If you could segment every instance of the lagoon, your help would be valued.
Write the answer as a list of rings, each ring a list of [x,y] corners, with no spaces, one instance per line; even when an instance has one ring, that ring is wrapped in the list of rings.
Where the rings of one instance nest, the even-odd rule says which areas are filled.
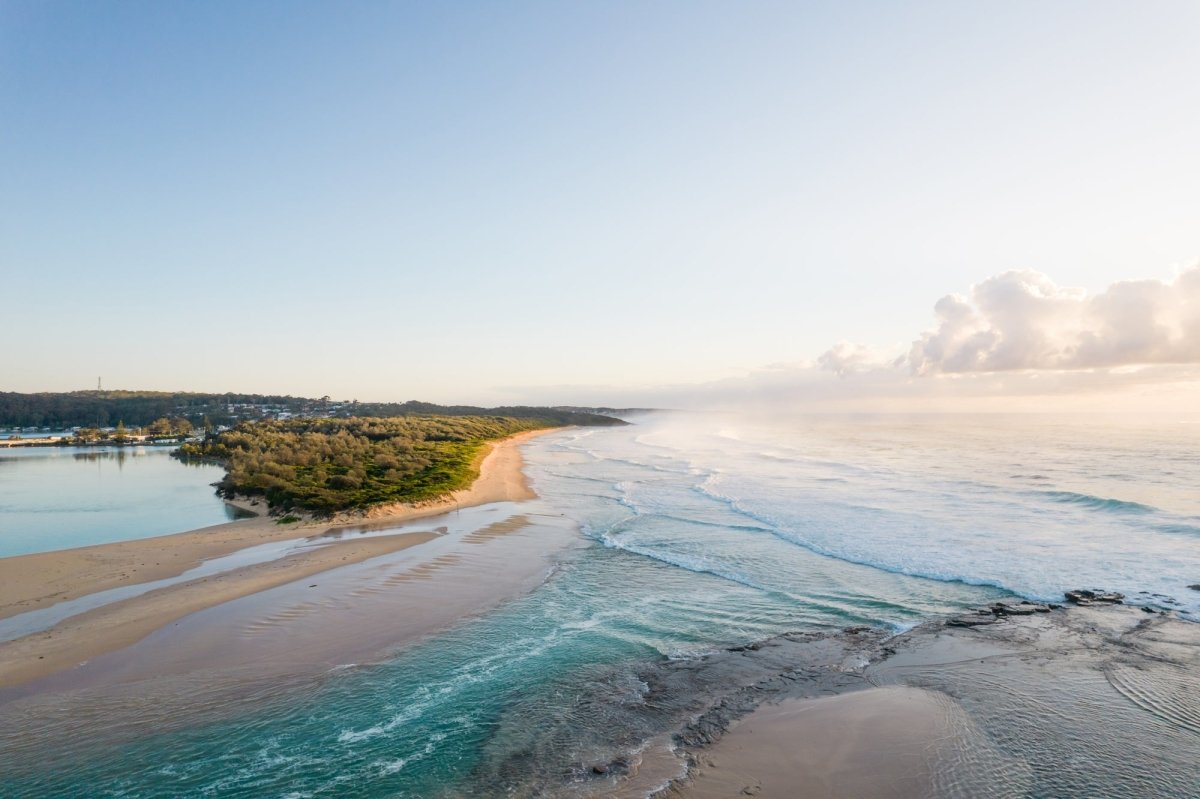
[[[231,521],[234,510],[217,497],[211,484],[223,477],[223,468],[212,464],[187,464],[170,457],[170,447],[38,447],[0,450],[0,557],[63,549],[174,533]]]

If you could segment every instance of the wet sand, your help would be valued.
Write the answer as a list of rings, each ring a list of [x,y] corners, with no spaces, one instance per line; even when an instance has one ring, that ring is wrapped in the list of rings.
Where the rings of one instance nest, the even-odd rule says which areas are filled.
[[[714,708],[676,734],[677,755],[685,759],[687,774],[655,796],[703,799],[750,796],[810,799],[829,797],[944,798],[979,796],[1009,799],[1031,796],[1127,796],[1192,799],[1200,776],[1200,625],[1166,613],[1125,606],[1076,607],[1009,619],[971,629],[931,622],[865,651],[871,662],[846,673],[849,682],[840,687],[819,684],[823,671],[798,658],[796,672],[769,679],[714,703]],[[728,652],[714,658],[711,668],[732,669],[727,663],[747,653]],[[752,654],[757,661],[777,645],[773,640]],[[810,696],[813,690],[838,692],[832,697]]]
[[[339,530],[361,527],[364,516],[343,516],[333,521],[281,525],[263,516],[186,533],[62,551],[0,559],[0,619],[116,587],[177,576],[209,559],[267,542],[311,537],[315,546],[282,558],[167,587],[70,617],[49,630],[0,644],[0,687],[15,686],[135,643],[157,629],[200,610],[315,575],[329,569],[367,560],[431,541],[437,533],[425,531],[363,539],[331,537]],[[414,506],[393,506],[367,514],[372,527],[393,527],[418,519],[487,503],[528,500],[534,496],[521,471],[520,444],[547,431],[530,431],[494,444],[480,461],[480,476],[471,487],[438,502]]]
[[[578,540],[572,523],[563,518],[530,513],[531,503],[496,503],[428,520],[434,530],[412,530],[427,523],[413,523],[398,533],[348,541],[347,549],[413,538],[422,546],[394,548],[357,562],[351,561],[307,579],[294,580],[192,613],[158,629],[135,644],[93,659],[84,668],[70,670],[22,687],[36,690],[69,687],[72,691],[205,672],[273,680],[386,659],[391,652],[533,588],[543,578],[551,562],[547,556]]]
[[[755,795],[764,799],[843,799],[847,797],[871,797],[875,799],[919,799],[935,795],[930,759],[955,728],[956,706],[938,694],[910,687],[891,687],[865,690],[828,698],[789,700],[760,708],[731,728],[719,742],[697,757],[692,774],[694,783],[677,794],[694,799],[728,799]]]
[[[352,531],[335,533],[364,544],[420,533],[419,528],[432,528],[425,543],[346,565],[194,612],[156,630],[135,643],[41,678],[0,690],[0,730],[9,758],[36,761],[46,750],[105,751],[142,736],[219,722],[246,714],[249,709],[319,690],[332,676],[389,662],[397,652],[536,588],[572,546],[582,544],[573,523],[536,501],[493,503],[411,523],[398,533],[362,538]]]

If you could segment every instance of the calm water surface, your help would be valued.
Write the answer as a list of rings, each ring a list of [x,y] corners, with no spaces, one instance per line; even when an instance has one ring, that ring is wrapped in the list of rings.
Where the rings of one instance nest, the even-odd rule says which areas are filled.
[[[211,485],[223,476],[223,468],[209,464],[186,464],[169,456],[169,447],[106,448],[102,447],[33,447],[0,449],[0,557],[60,549],[180,532],[231,520],[231,509],[215,495]]]

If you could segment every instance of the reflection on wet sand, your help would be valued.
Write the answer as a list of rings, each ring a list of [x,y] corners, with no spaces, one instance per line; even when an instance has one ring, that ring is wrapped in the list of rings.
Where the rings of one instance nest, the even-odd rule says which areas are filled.
[[[578,541],[573,525],[558,516],[515,514],[516,503],[500,503],[468,509],[439,520],[440,535],[430,537],[428,523],[359,532],[367,539],[419,534],[428,538],[420,545],[338,568],[196,612],[130,646],[23,687],[26,696],[0,706],[0,726],[26,729],[25,745],[34,750],[54,739],[61,746],[99,748],[150,729],[157,732],[197,724],[196,712],[208,719],[247,712],[248,703],[268,702],[294,688],[323,681],[327,675],[348,665],[378,662],[389,653],[528,591],[545,577],[553,562],[553,554]],[[104,735],[91,731],[89,740],[74,740],[63,713],[68,706],[73,719],[93,713],[105,716]],[[475,545],[466,550],[460,545],[468,539]],[[135,694],[139,701],[121,702]]]
[[[531,525],[530,518],[526,515],[517,515],[505,520],[493,523],[470,534],[463,539],[465,543],[482,544],[493,538],[510,534],[521,530]]]

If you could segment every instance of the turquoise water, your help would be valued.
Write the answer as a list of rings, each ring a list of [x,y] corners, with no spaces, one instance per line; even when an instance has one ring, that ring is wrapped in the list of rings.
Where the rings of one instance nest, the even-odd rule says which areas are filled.
[[[814,624],[841,624],[873,616],[906,620],[996,595],[966,586],[930,584],[925,591],[914,578],[883,577],[858,596],[877,611],[843,614],[826,601],[806,603],[789,596],[787,590],[765,591],[715,576],[688,572],[654,560],[597,545],[564,563],[548,581],[531,594],[482,619],[467,623],[382,665],[344,671],[316,690],[228,720],[109,748],[86,736],[63,741],[55,770],[25,773],[10,760],[11,785],[30,796],[67,795],[88,786],[94,796],[450,797],[467,795],[498,796],[532,778],[553,782],[561,769],[602,759],[613,725],[594,713],[597,689],[610,712],[622,698],[637,704],[643,688],[631,674],[639,665],[667,656],[679,657]]]
[[[544,502],[576,521],[587,546],[566,552],[544,582],[529,594],[376,664],[339,669],[313,682],[245,703],[216,704],[195,688],[204,719],[165,731],[106,734],[102,723],[63,729],[42,714],[23,722],[56,730],[54,757],[42,758],[44,738],[7,731],[0,766],[13,796],[412,797],[564,795],[587,779],[587,765],[633,750],[684,720],[694,698],[654,694],[645,677],[647,668],[668,659],[684,663],[713,650],[795,630],[818,630],[861,623],[896,630],[1013,593],[1040,598],[1089,583],[1124,590],[1141,601],[1198,610],[1185,585],[1200,576],[1198,427],[1170,422],[1136,425],[1041,419],[843,419],[766,421],[743,417],[662,415],[641,418],[632,428],[567,431],[537,440],[527,448],[528,470]],[[113,712],[130,712],[124,699]]]
[[[231,520],[227,505],[216,497],[211,484],[223,477],[223,469],[209,464],[185,464],[169,456],[169,447],[108,448],[104,447],[32,447],[0,449],[0,557],[140,538],[194,529]]]

